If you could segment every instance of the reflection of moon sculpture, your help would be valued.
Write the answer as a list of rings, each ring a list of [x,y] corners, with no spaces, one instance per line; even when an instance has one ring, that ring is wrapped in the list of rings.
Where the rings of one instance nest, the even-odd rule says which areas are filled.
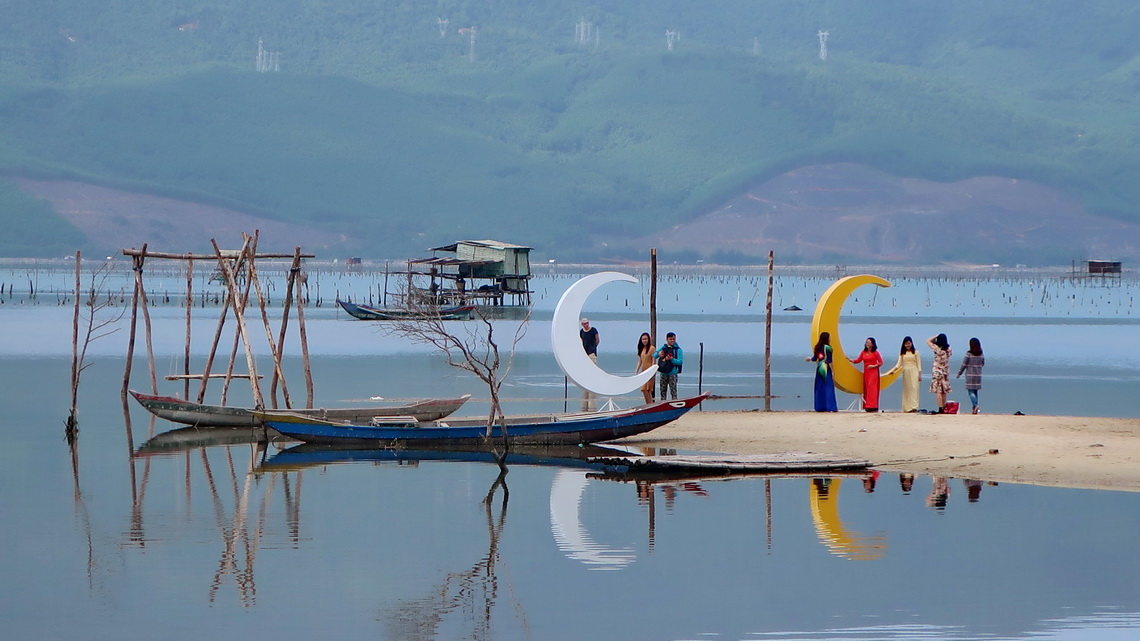
[[[858,275],[841,278],[830,286],[820,298],[814,313],[811,331],[811,341],[813,348],[821,332],[830,332],[830,342],[833,352],[833,376],[836,387],[842,391],[854,394],[863,394],[863,373],[844,356],[839,334],[839,322],[843,305],[850,294],[859,287],[865,284],[872,284],[882,287],[891,287],[891,282],[874,275]],[[901,371],[892,374],[880,376],[880,389],[887,389],[898,377]]]
[[[809,498],[813,520],[818,537],[835,555],[854,560],[873,560],[881,558],[886,547],[885,537],[863,537],[847,529],[842,522],[838,510],[838,496],[841,479],[830,479],[827,493],[822,495],[815,479],[809,484]]]
[[[614,549],[595,543],[580,520],[580,506],[582,495],[588,482],[585,471],[580,470],[560,469],[554,479],[551,490],[550,503],[550,513],[552,532],[559,548],[570,558],[581,561],[593,569],[610,570],[620,569],[633,562],[637,555],[629,548]]]
[[[656,372],[655,368],[649,368],[637,374],[626,377],[609,374],[597,366],[584,351],[578,331],[580,314],[586,300],[592,292],[602,285],[613,281],[638,282],[634,277],[619,272],[602,272],[584,277],[570,286],[562,296],[555,309],[551,325],[551,336],[553,352],[562,371],[578,386],[603,396],[616,396],[634,391],[652,378]]]

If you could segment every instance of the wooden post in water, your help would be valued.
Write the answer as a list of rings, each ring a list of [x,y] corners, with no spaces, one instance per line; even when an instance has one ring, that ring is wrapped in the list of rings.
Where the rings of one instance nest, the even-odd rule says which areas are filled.
[[[273,336],[266,307],[266,301],[261,288],[254,258],[256,251],[256,245],[259,232],[255,230],[254,252],[249,261],[249,279],[253,286],[256,294],[269,348],[274,364],[274,372],[272,380],[281,382],[282,395],[286,408],[292,407],[284,374],[281,368],[283,345],[278,345]],[[270,400],[273,408],[277,409],[276,393],[271,393]]]
[[[764,392],[764,411],[771,411],[771,342],[772,320],[772,304],[774,280],[773,274],[774,258],[774,252],[770,250],[768,260],[768,276],[766,306],[765,339],[765,351],[764,374],[765,387]]]
[[[656,305],[657,293],[657,252],[656,248],[651,248],[651,272],[650,295],[649,305],[650,307],[650,332],[655,349],[659,342],[657,332],[657,309]]]
[[[296,279],[296,270],[300,248],[297,246],[294,261],[287,277],[285,294],[283,304],[283,313],[278,338],[278,344],[283,353],[287,330],[289,315],[292,303],[292,297]],[[276,395],[277,376],[276,370],[271,380],[271,387],[270,394],[274,399]]]
[[[139,255],[133,257],[135,277],[135,287],[138,292],[138,299],[142,306],[144,323],[144,335],[151,381],[151,394],[158,394],[156,370],[153,351],[152,328],[149,312],[149,304],[143,280],[143,268],[146,258],[145,244],[143,250]]]
[[[313,408],[314,391],[307,340],[307,336],[304,318],[304,301],[302,293],[302,287],[298,284],[295,295],[298,319],[298,329],[304,370],[306,382],[306,408]],[[297,247],[294,256],[292,272],[300,275],[300,262],[301,258],[300,247]],[[305,279],[301,279],[303,284]]]
[[[190,371],[191,331],[191,322],[193,303],[193,291],[192,284],[194,259],[187,259],[186,284],[186,330],[184,350],[184,361],[183,374],[188,377],[184,381],[184,393],[183,398],[189,401],[190,380],[188,376]]]
[[[125,368],[121,393],[125,406],[129,387],[129,383],[132,366],[134,346],[137,329],[137,320],[139,292],[137,286],[133,289],[132,296],[132,300],[131,321],[129,330],[127,352],[125,362]],[[136,257],[132,255],[132,263],[137,265]],[[146,251],[147,245],[145,242],[142,247],[142,252]]]
[[[219,264],[226,278],[227,284],[230,291],[239,336],[244,346],[245,350],[252,391],[256,408],[261,409],[265,408],[264,400],[261,394],[255,363],[244,320],[244,303],[237,288],[235,275],[229,264],[223,257],[222,253],[215,240],[211,239]],[[239,263],[246,259],[251,238],[247,234],[245,245],[239,257]]]

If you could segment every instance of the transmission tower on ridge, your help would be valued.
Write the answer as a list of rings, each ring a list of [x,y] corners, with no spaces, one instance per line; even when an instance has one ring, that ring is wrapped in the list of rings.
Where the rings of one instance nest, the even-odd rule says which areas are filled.
[[[679,33],[668,29],[665,33],[667,44],[667,50],[672,51],[674,48],[674,42],[681,37]]]
[[[477,33],[477,26],[472,26],[468,28],[460,28],[457,33],[469,35],[470,42],[469,47],[469,61],[474,63],[475,57],[475,49]]]
[[[440,38],[444,38],[446,36],[449,20],[441,17],[437,19],[437,24]]]
[[[820,60],[826,60],[828,55],[827,46],[827,39],[829,35],[828,31],[819,30],[817,35],[819,39],[820,48],[819,53]]]
[[[278,72],[280,69],[279,60],[279,52],[272,52],[264,50],[263,40],[259,37],[255,67],[257,72],[270,72],[268,71]]]

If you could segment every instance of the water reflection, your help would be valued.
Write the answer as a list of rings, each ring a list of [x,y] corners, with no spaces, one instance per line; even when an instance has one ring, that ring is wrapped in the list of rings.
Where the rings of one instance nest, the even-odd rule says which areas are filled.
[[[595,542],[581,521],[579,509],[583,494],[589,482],[585,470],[561,469],[555,475],[550,494],[550,511],[551,529],[558,548],[570,558],[582,562],[592,569],[605,570],[619,570],[636,560],[636,553],[629,547],[613,548]]]
[[[150,534],[145,508],[155,460],[161,458],[181,464],[183,516],[187,521],[194,519],[195,492],[200,490],[199,482],[204,482],[213,522],[220,546],[206,593],[206,600],[212,605],[226,586],[232,585],[240,605],[247,608],[257,606],[257,585],[255,575],[255,561],[264,537],[270,506],[279,487],[284,497],[284,513],[290,540],[295,545],[299,539],[301,476],[285,473],[272,477],[261,487],[254,473],[266,454],[268,443],[258,437],[257,430],[202,430],[191,428],[174,430],[151,437],[131,456],[132,509],[127,545],[143,550],[153,542],[166,540],[159,534]],[[160,522],[149,524],[160,532],[172,524]],[[164,506],[159,512],[170,515]],[[141,465],[141,476],[135,469]]]
[[[503,562],[500,552],[500,542],[506,523],[509,490],[506,483],[507,469],[499,458],[499,472],[482,501],[488,535],[487,552],[470,567],[460,571],[451,572],[425,596],[401,600],[379,618],[393,638],[411,640],[445,638],[451,634],[441,636],[441,628],[447,617],[457,611],[465,614],[462,618],[466,624],[461,638],[477,640],[491,639],[493,614],[500,597],[499,567]],[[515,615],[525,620],[525,613],[520,602],[513,597],[514,592],[509,585],[506,593],[510,594]],[[493,508],[497,492],[502,496],[496,516]]]
[[[865,536],[847,527],[840,517],[838,501],[842,478],[814,478],[809,485],[809,499],[813,523],[819,539],[834,555],[853,560],[879,560],[887,547],[885,535]]]
[[[584,608],[632,604],[630,593],[666,601],[672,590],[660,577],[681,574],[699,597],[695,603],[676,607],[646,629],[653,638],[692,637],[704,629],[735,639],[758,633],[773,639],[977,639],[980,630],[1064,628],[1069,622],[1042,623],[1070,604],[1087,619],[1070,624],[1108,628],[1132,615],[1090,617],[1086,604],[1019,575],[1047,576],[1014,550],[1002,549],[970,569],[972,579],[953,576],[958,569],[934,557],[928,571],[948,577],[944,594],[894,605],[874,600],[891,581],[907,580],[931,543],[953,557],[962,532],[984,517],[998,529],[1054,512],[1015,500],[1022,488],[1002,492],[974,479],[900,475],[873,472],[842,475],[719,477],[643,475],[595,459],[659,452],[595,447],[512,451],[501,470],[490,452],[346,450],[245,442],[203,445],[203,435],[174,430],[148,438],[131,457],[139,483],[131,499],[130,528],[116,542],[147,565],[129,575],[132,582],[162,573],[162,584],[184,586],[179,608],[260,610],[259,626],[309,599],[334,598],[349,603],[340,629],[356,637],[415,639],[549,638],[562,622],[561,603]],[[866,583],[869,591],[848,593],[817,618],[796,609],[813,584],[825,580]],[[1130,604],[1130,597],[1103,598],[1135,583],[1122,571],[1096,574],[1115,586],[1097,589],[1099,603]],[[595,637],[602,629],[638,636],[606,614],[582,627]],[[992,598],[1008,612],[991,620],[962,612]],[[1030,591],[1027,603],[993,594]],[[363,601],[365,621],[353,617],[352,601]],[[763,613],[748,614],[744,603],[766,602]],[[294,572],[310,572],[311,585],[297,585]],[[172,553],[184,568],[161,562]],[[939,507],[925,507],[929,495],[938,496]],[[219,430],[218,442],[238,438]]]

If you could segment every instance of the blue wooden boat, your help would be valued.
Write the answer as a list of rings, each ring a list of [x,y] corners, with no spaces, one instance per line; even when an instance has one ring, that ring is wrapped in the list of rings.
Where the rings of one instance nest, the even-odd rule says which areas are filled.
[[[283,412],[260,411],[254,413],[266,426],[288,437],[310,443],[386,448],[417,446],[461,446],[506,440],[512,444],[536,445],[583,444],[615,440],[646,432],[676,420],[708,397],[710,393],[706,392],[696,397],[658,402],[626,409],[593,412],[506,417],[505,426],[497,425],[487,434],[486,420],[481,418],[440,420],[428,422],[420,422],[411,417],[377,417],[366,425],[324,420]]]
[[[470,317],[476,306],[471,305],[431,308],[423,310],[388,309],[353,303],[336,299],[337,304],[353,317],[360,320],[381,321],[420,319],[465,320]]]

